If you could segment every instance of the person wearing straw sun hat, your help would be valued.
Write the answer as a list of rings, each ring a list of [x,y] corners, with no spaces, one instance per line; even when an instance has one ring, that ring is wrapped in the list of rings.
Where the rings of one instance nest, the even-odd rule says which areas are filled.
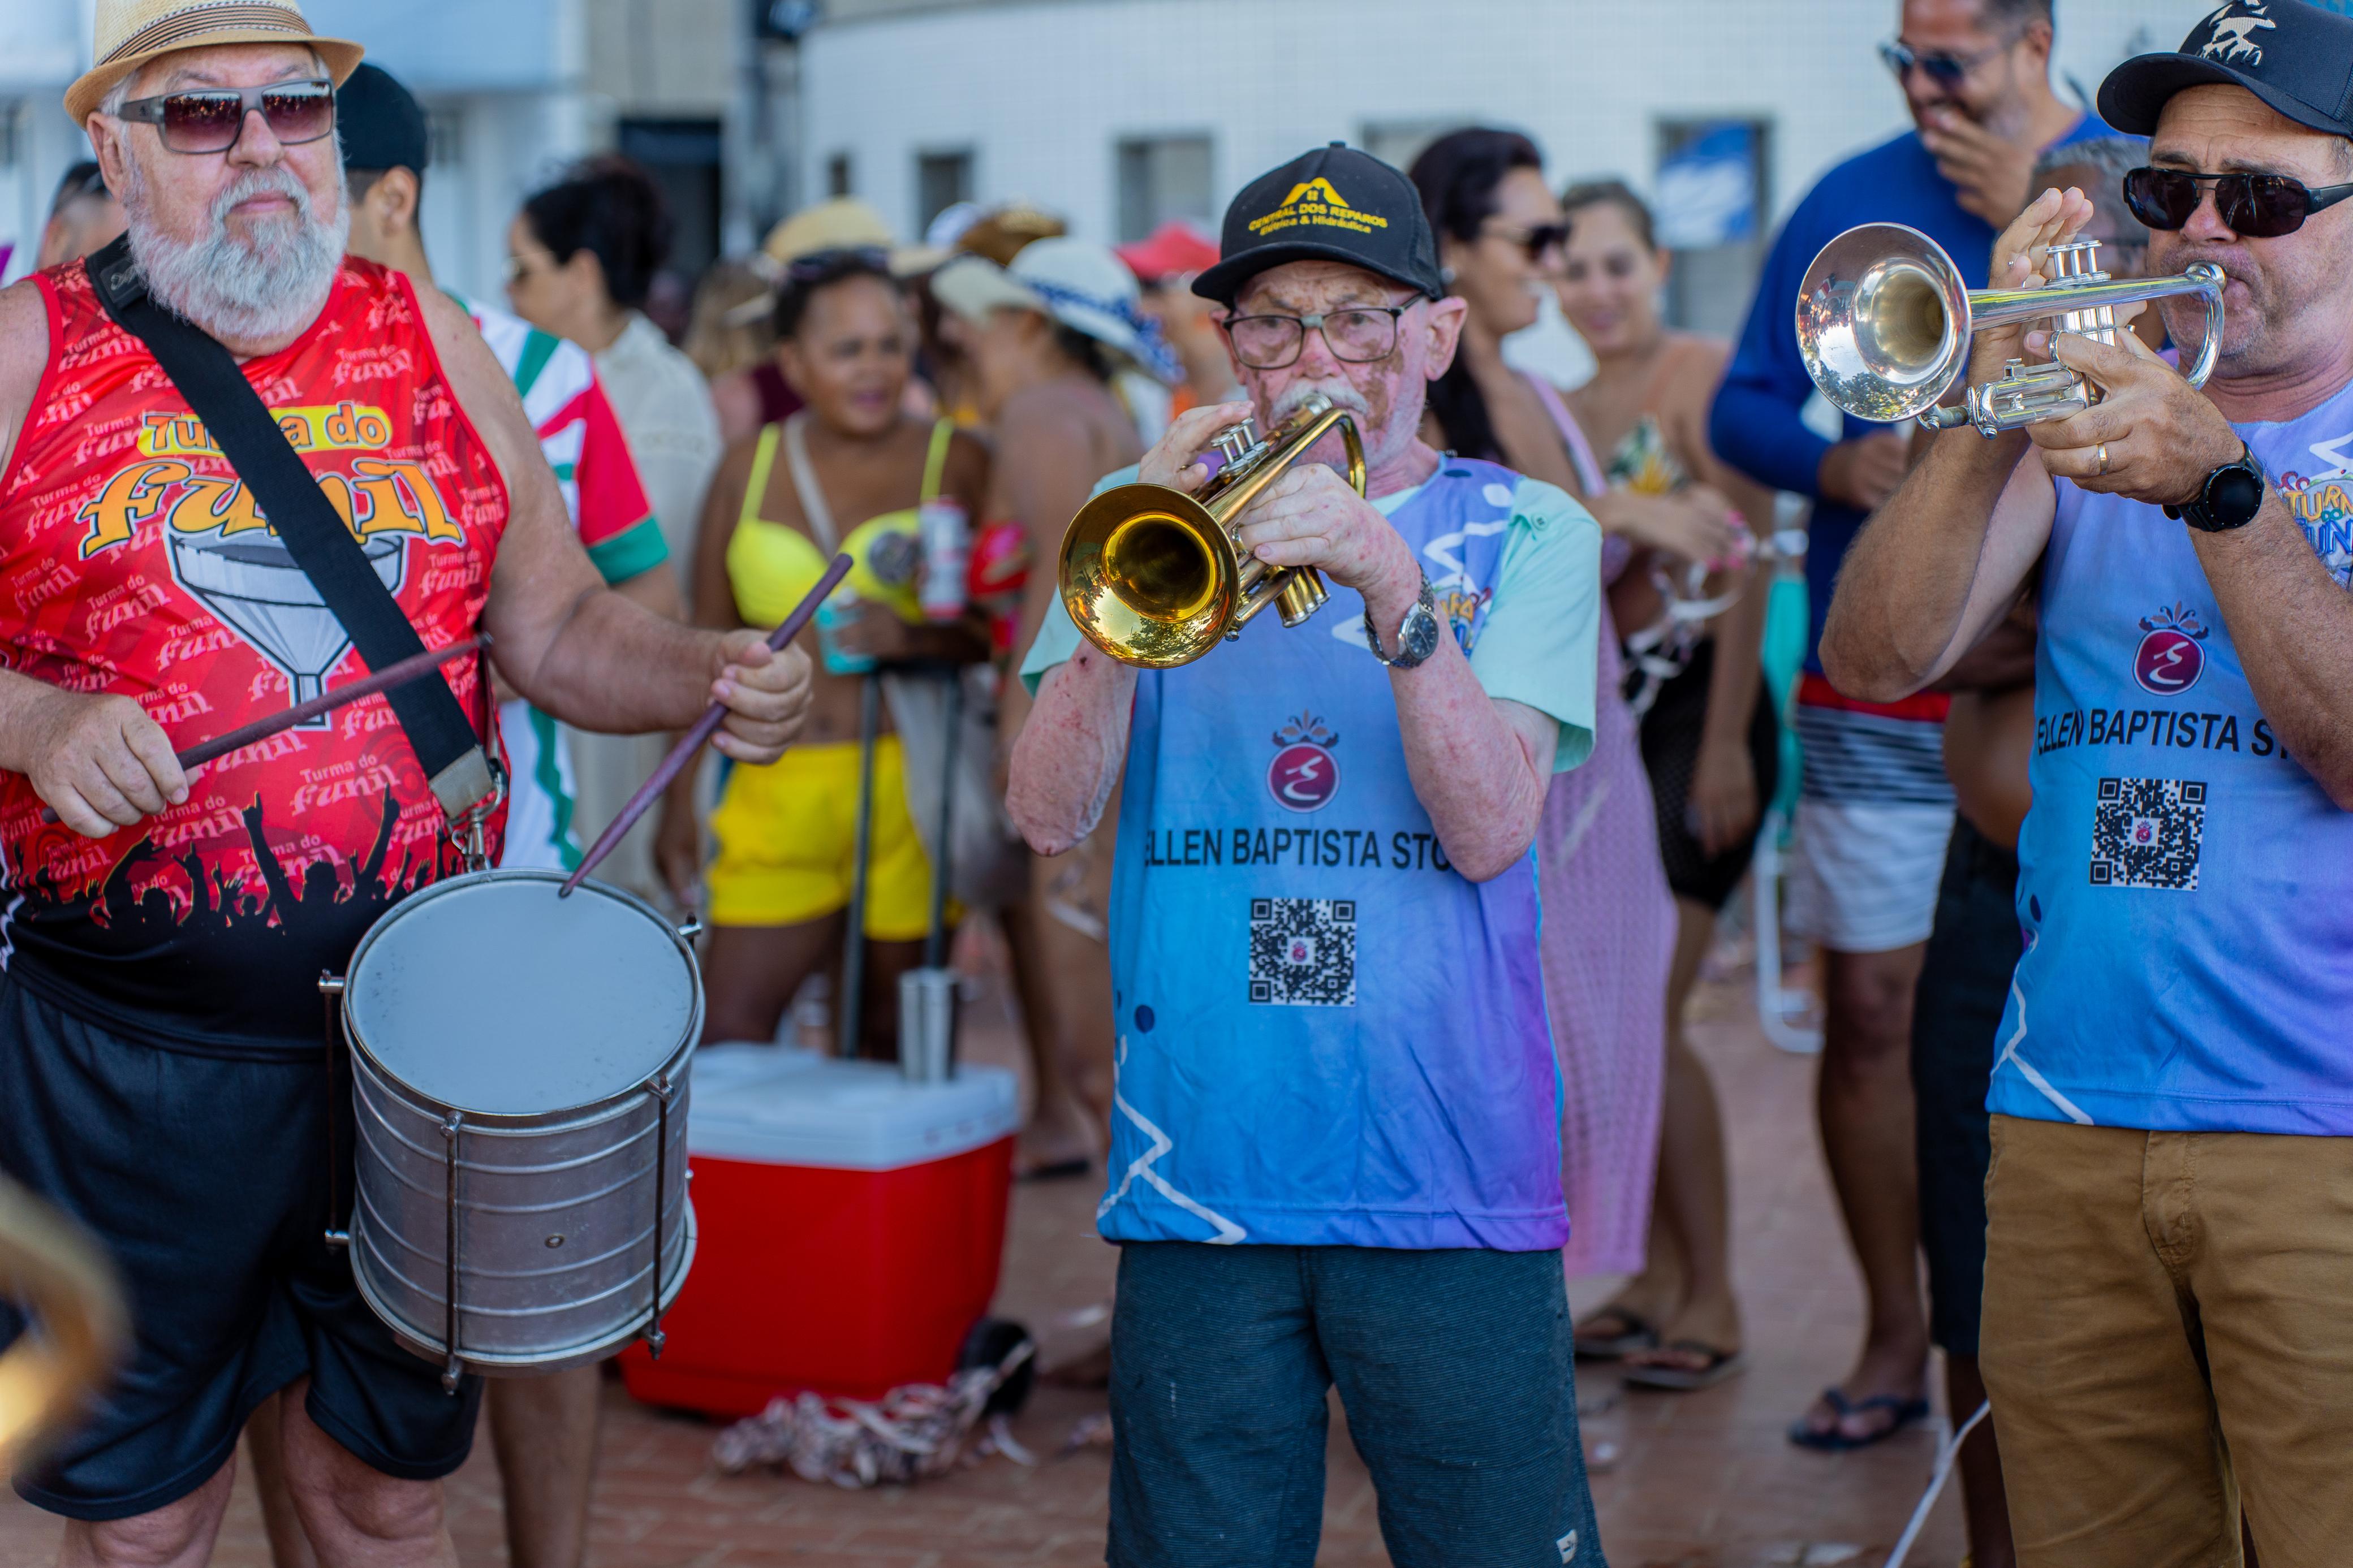
[[[343,250],[349,207],[337,146],[337,87],[358,65],[360,46],[312,34],[297,5],[97,0],[93,68],[68,95],[128,226],[116,243],[0,293],[0,851],[13,890],[0,956],[0,1170],[71,1215],[110,1248],[132,1303],[133,1343],[115,1384],[17,1491],[68,1521],[61,1556],[74,1564],[202,1563],[226,1510],[239,1428],[275,1393],[291,1492],[322,1564],[451,1564],[438,1481],[466,1458],[481,1389],[405,1352],[359,1297],[347,1258],[326,1240],[353,1184],[349,1131],[332,1139],[317,979],[345,971],[360,937],[395,903],[462,864],[444,850],[454,822],[480,827],[470,851],[494,863],[504,834],[492,773],[459,712],[482,695],[473,663],[450,666],[447,689],[285,735],[211,762],[193,789],[174,749],[290,706],[301,687],[347,687],[389,644],[494,638],[498,669],[523,698],[569,723],[611,733],[687,728],[715,697],[731,710],[723,752],[754,764],[779,757],[807,711],[808,668],[801,655],[665,621],[605,587],[581,544],[515,390],[456,302]],[[292,552],[308,533],[305,472],[378,561],[395,563],[385,617],[365,594],[315,581]],[[301,462],[242,471],[223,451],[258,426],[264,454]],[[0,1349],[25,1326],[0,1306]]]

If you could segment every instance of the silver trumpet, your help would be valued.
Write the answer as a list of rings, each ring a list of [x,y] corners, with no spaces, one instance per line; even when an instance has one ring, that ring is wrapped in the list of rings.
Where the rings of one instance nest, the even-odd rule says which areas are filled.
[[[2051,247],[2042,289],[1968,290],[1947,253],[1930,237],[1903,225],[1872,224],[1849,229],[1822,248],[1808,269],[1796,306],[1800,352],[1811,379],[1834,405],[1862,419],[1887,424],[1915,416],[1931,431],[1972,425],[1985,437],[2081,412],[2099,399],[2098,388],[2064,364],[2010,361],[2000,379],[1969,387],[1962,406],[1937,405],[1968,366],[1971,337],[1978,331],[2049,319],[2056,330],[2115,344],[2117,306],[2174,296],[2198,296],[2205,301],[2204,337],[2184,375],[2190,386],[2202,386],[2214,367],[2221,342],[2225,274],[2211,262],[2194,262],[2179,276],[2116,280],[2097,268],[2097,242],[2089,239]]]

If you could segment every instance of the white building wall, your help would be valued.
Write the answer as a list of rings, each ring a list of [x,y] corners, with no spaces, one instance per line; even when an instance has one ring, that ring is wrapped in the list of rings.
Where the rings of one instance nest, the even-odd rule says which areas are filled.
[[[1830,163],[1907,125],[1902,97],[1874,51],[1895,27],[1894,0],[1032,0],[828,23],[805,42],[803,190],[823,193],[827,159],[839,151],[853,154],[855,189],[903,231],[914,223],[916,152],[971,145],[982,200],[1025,197],[1067,216],[1078,234],[1109,239],[1115,226],[1115,142],[1128,136],[1210,133],[1219,203],[1256,174],[1325,141],[1360,141],[1367,122],[1490,123],[1523,129],[1537,138],[1556,179],[1615,173],[1650,187],[1660,119],[1761,118],[1772,123],[1770,188],[1777,219]],[[2059,0],[2058,79],[2092,93],[2109,67],[2131,52],[2174,47],[2212,0]]]

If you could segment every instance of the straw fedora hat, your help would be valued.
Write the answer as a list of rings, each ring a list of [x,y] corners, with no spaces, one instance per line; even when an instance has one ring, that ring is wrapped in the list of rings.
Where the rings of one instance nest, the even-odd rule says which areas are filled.
[[[98,63],[69,89],[63,104],[77,126],[84,122],[114,87],[146,62],[164,54],[193,48],[237,44],[301,44],[315,48],[339,87],[359,63],[364,52],[361,44],[314,35],[295,0],[96,0],[93,57]]]

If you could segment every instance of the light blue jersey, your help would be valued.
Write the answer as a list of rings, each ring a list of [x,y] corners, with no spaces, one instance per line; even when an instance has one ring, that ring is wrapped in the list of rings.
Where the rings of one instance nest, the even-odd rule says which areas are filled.
[[[2021,835],[2018,908],[2027,943],[2000,1027],[1989,1107],[2000,1114],[2147,1129],[2341,1135],[2353,1132],[2353,821],[2284,751],[2257,705],[2185,526],[2155,508],[2084,491],[2063,480],[2042,580],[2031,806]],[[2352,386],[2295,421],[2236,426],[2340,584],[2353,567]]]
[[[1120,820],[1111,925],[1119,1059],[1110,1180],[1098,1216],[1107,1239],[1519,1250],[1560,1247],[1567,1235],[1559,1179],[1558,1088],[1537,956],[1539,910],[1533,856],[1479,885],[1451,868],[1408,775],[1388,672],[1366,650],[1360,596],[1334,584],[1331,601],[1304,628],[1287,630],[1269,613],[1199,662],[1139,677]],[[1420,559],[1482,685],[1563,720],[1562,765],[1590,748],[1599,531],[1567,496],[1487,464],[1451,459],[1390,514]],[[1071,635],[1050,624],[1024,673],[1052,663]],[[1481,654],[1490,634],[1535,654],[1498,667]]]

